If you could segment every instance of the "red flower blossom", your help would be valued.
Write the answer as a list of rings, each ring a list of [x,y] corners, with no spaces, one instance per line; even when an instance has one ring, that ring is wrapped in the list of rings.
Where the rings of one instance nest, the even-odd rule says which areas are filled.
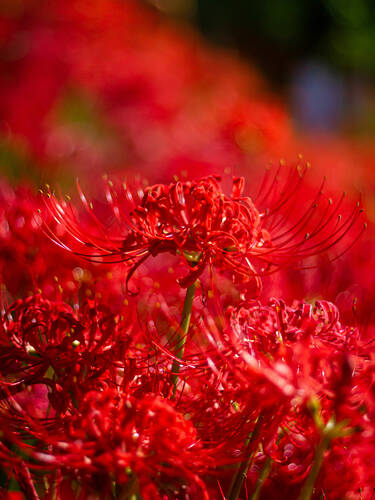
[[[344,326],[340,321],[337,308],[332,304],[322,301],[313,306],[303,302],[295,302],[291,308],[281,301],[272,300],[267,306],[254,301],[240,308],[231,308],[228,312],[230,325],[221,336],[217,334],[211,345],[218,345],[217,350],[223,359],[220,365],[220,356],[211,355],[210,360],[215,362],[215,371],[219,374],[226,359],[227,372],[221,379],[225,394],[230,391],[231,386],[236,385],[235,397],[236,405],[244,420],[252,414],[247,403],[251,398],[245,394],[250,387],[259,391],[262,379],[270,385],[256,407],[265,420],[266,427],[259,437],[265,454],[271,457],[274,462],[273,469],[265,493],[271,498],[279,498],[272,488],[279,484],[281,492],[285,487],[285,497],[297,495],[302,483],[309,474],[322,433],[322,426],[332,418],[337,422],[343,422],[347,433],[343,435],[344,442],[334,441],[336,450],[322,470],[318,483],[322,490],[336,498],[335,492],[354,491],[360,483],[352,473],[351,458],[340,464],[340,449],[347,445],[363,470],[366,466],[360,456],[367,435],[372,438],[374,432],[367,427],[372,411],[372,397],[367,398],[363,384],[368,386],[369,378],[366,383],[366,367],[370,367],[368,347],[359,341],[359,328]],[[346,475],[346,485],[333,487],[334,480],[330,471],[332,464]],[[254,487],[254,479],[259,475],[259,468],[257,474],[249,473],[250,489]],[[308,407],[312,403],[317,405],[313,413],[309,411]],[[262,454],[258,459],[260,464],[264,461]],[[273,437],[268,431],[273,425]],[[274,398],[279,393],[279,404]],[[368,443],[369,448],[373,449],[373,443]],[[361,487],[365,484],[362,474]],[[251,429],[251,417],[247,424]],[[300,484],[294,491],[294,483]],[[254,468],[258,458],[253,460]]]
[[[186,287],[192,284],[202,273],[206,267],[215,265],[222,270],[228,269],[236,278],[244,280],[255,279],[257,289],[261,286],[259,276],[252,261],[261,248],[268,245],[268,234],[262,228],[260,215],[250,198],[241,198],[243,183],[242,179],[234,179],[232,196],[226,196],[221,190],[218,182],[220,178],[208,177],[197,181],[179,182],[169,185],[155,185],[138,194],[139,200],[130,205],[128,201],[133,201],[130,189],[126,188],[123,192],[117,193],[112,187],[111,183],[107,183],[107,198],[119,225],[118,232],[104,226],[81,193],[81,198],[96,224],[96,234],[91,233],[81,226],[70,206],[64,201],[58,201],[52,194],[45,198],[48,208],[58,222],[62,224],[81,246],[81,251],[77,250],[77,245],[61,244],[78,255],[84,256],[90,260],[110,261],[122,261],[130,263],[129,279],[139,265],[149,257],[165,252],[180,255],[187,265],[189,270],[187,275],[178,281],[182,287]],[[96,249],[96,253],[83,253],[84,247]],[[124,209],[131,209],[128,215]],[[58,238],[53,234],[54,239],[59,242]]]
[[[25,387],[31,388],[48,389],[48,401],[56,411],[63,412],[74,407],[87,391],[102,385],[108,386],[117,384],[117,369],[125,366],[127,356],[131,358],[130,348],[139,336],[133,325],[135,319],[130,307],[124,308],[123,315],[112,313],[106,306],[98,306],[92,301],[87,301],[74,312],[69,305],[61,301],[49,301],[40,296],[32,296],[27,299],[15,301],[2,315],[0,326],[0,388],[5,394],[21,394]]]
[[[163,499],[162,494],[172,494],[174,498],[179,498],[181,494],[187,494],[189,498],[200,498],[208,500],[206,488],[200,476],[211,465],[209,454],[203,450],[197,438],[195,427],[182,414],[175,410],[170,402],[154,394],[140,394],[135,398],[121,390],[107,389],[102,391],[91,391],[87,393],[73,416],[67,416],[60,420],[60,426],[52,432],[42,427],[41,423],[26,416],[23,425],[37,440],[31,445],[22,442],[23,433],[21,420],[16,428],[13,422],[2,419],[3,427],[7,437],[23,449],[26,456],[33,459],[26,463],[31,470],[54,470],[58,468],[67,477],[79,480],[86,494],[100,491],[103,496],[109,493],[114,479],[117,491],[125,496],[126,491],[139,491],[145,499]]]
[[[46,224],[48,233],[61,246],[89,260],[104,262],[125,262],[129,264],[128,280],[139,266],[149,257],[165,252],[180,255],[188,267],[188,273],[178,281],[182,287],[188,287],[199,277],[207,266],[229,271],[235,280],[255,283],[255,295],[261,290],[261,276],[289,263],[324,252],[340,241],[356,222],[361,212],[358,204],[344,220],[339,213],[340,201],[334,206],[329,199],[326,204],[320,191],[302,216],[291,222],[291,213],[299,199],[302,174],[297,170],[291,173],[284,186],[278,186],[277,177],[267,187],[267,181],[262,187],[266,194],[262,193],[261,206],[266,205],[266,209],[260,212],[249,197],[243,196],[244,179],[234,178],[232,194],[228,196],[224,194],[219,185],[219,177],[207,177],[196,181],[178,182],[168,185],[155,185],[144,190],[136,189],[124,185],[122,190],[116,190],[111,181],[107,182],[106,193],[108,208],[95,209],[94,204],[87,201],[80,189],[80,197],[86,211],[86,221],[82,223],[72,206],[64,199],[59,200],[49,192],[43,197],[53,218],[73,237],[71,241],[61,241]],[[277,185],[281,191],[275,194]],[[317,210],[320,202],[322,210]]]

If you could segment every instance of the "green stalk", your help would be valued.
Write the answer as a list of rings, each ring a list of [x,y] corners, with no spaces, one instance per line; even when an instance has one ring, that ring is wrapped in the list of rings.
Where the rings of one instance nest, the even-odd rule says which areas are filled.
[[[180,359],[183,359],[184,352],[187,335],[189,329],[192,311],[192,306],[196,288],[196,282],[187,288],[180,324],[180,329],[177,333],[177,340],[175,350],[175,356]],[[172,372],[171,381],[173,385],[173,393],[172,400],[175,397],[178,379],[178,375],[180,370],[180,364],[176,361],[174,361],[172,367]]]
[[[250,500],[258,500],[262,487],[270,472],[272,467],[272,459],[268,456],[263,467],[259,474],[255,487],[254,493],[251,495]]]
[[[240,462],[237,466],[236,472],[233,476],[228,492],[227,496],[227,500],[237,500],[240,494],[244,481],[246,478],[248,469],[251,463],[253,455],[253,452],[249,453],[252,445],[259,434],[261,422],[262,422],[262,415],[260,415],[257,420],[255,426],[253,430],[249,435],[245,442],[245,448],[249,451],[248,458],[244,462]]]
[[[297,500],[310,500],[314,489],[315,483],[324,460],[324,454],[329,448],[332,440],[335,436],[335,423],[334,419],[330,419],[322,431],[321,439],[317,447],[315,454],[314,461],[311,468],[308,476],[304,484],[300,494]]]

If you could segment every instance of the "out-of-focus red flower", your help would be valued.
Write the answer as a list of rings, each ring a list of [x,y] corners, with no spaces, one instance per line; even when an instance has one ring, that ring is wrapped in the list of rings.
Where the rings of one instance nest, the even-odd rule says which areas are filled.
[[[22,492],[17,491],[13,491],[11,492],[0,492],[0,496],[1,500],[24,500],[25,497],[24,496]]]
[[[309,399],[317,394],[324,395],[330,398],[334,395],[339,399],[338,387],[333,388],[335,384],[344,383],[343,370],[343,364],[346,356],[356,355],[359,347],[359,328],[343,326],[340,322],[338,310],[334,305],[325,301],[317,302],[315,306],[302,302],[297,302],[291,307],[287,307],[283,301],[272,300],[269,305],[262,305],[258,302],[250,303],[244,307],[229,310],[233,342],[240,342],[241,350],[248,359],[248,353],[253,358],[262,360],[266,365],[273,366],[283,374],[297,393],[304,399]]]
[[[264,83],[254,68],[250,69],[226,53],[206,48],[197,35],[168,23],[154,10],[137,1],[94,0],[88,13],[83,0],[73,0],[69,3],[59,0],[43,5],[35,1],[19,2],[19,8],[12,8],[13,1],[5,0],[9,7],[2,10],[0,17],[3,26],[0,49],[0,113],[3,136],[16,150],[21,146],[27,158],[31,156],[37,161],[36,168],[71,170],[71,165],[83,172],[110,170],[117,167],[141,166],[146,175],[167,180],[173,173],[212,174],[234,165],[245,165],[250,169],[253,162],[281,154],[292,137],[290,120],[281,102],[267,91]]]
[[[31,291],[37,287],[42,287],[51,294],[55,293],[56,288],[53,284],[55,275],[67,290],[73,291],[76,287],[73,272],[79,261],[69,254],[62,252],[55,246],[51,246],[50,242],[43,233],[42,226],[42,219],[37,213],[41,206],[40,201],[29,188],[25,187],[12,188],[5,183],[0,183],[0,278],[2,282],[13,296],[18,296]]]
[[[99,299],[108,298],[107,303],[118,306],[122,304],[124,293],[122,281],[124,273],[123,266],[111,266],[105,269],[98,265],[86,263],[72,254],[62,250],[52,243],[45,233],[41,216],[38,211],[42,206],[39,197],[35,195],[29,187],[21,186],[15,189],[5,183],[0,183],[0,281],[12,298],[17,298],[41,290],[46,297],[53,299],[63,294],[65,298],[95,298]],[[63,227],[55,231],[62,237]]]

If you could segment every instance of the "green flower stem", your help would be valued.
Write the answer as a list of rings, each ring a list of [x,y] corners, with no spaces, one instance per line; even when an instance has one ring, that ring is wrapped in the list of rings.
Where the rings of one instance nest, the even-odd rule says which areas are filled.
[[[272,466],[272,460],[269,456],[267,458],[262,469],[259,474],[255,487],[254,493],[251,495],[250,500],[258,500],[260,493],[265,481],[267,478],[271,470]]]
[[[175,350],[175,356],[180,359],[183,359],[187,334],[189,330],[190,323],[192,311],[192,306],[197,284],[196,282],[187,288],[183,309],[180,324],[180,330],[177,334],[177,340]],[[175,397],[178,379],[178,375],[180,370],[180,364],[176,361],[174,361],[172,367],[172,374],[171,379],[173,386],[173,398]]]
[[[335,421],[331,418],[323,429],[321,439],[317,447],[315,454],[314,461],[311,468],[308,476],[304,484],[300,494],[297,500],[310,500],[314,489],[315,483],[324,460],[325,452],[329,449],[331,442],[336,437]]]
[[[249,435],[245,442],[245,448],[249,451],[248,457],[244,462],[240,462],[237,466],[236,472],[234,473],[228,492],[227,496],[227,500],[237,500],[239,496],[245,479],[247,475],[247,472],[252,460],[253,452],[250,452],[252,445],[259,434],[260,428],[262,421],[262,415],[260,415],[257,420],[255,426],[253,430]]]

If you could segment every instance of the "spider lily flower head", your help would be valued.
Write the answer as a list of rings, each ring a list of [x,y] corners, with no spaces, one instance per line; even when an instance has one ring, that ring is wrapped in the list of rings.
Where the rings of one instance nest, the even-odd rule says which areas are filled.
[[[0,407],[0,419],[9,441],[16,442],[24,451],[25,456],[32,459],[28,464],[33,475],[41,468],[47,471],[61,469],[65,477],[74,478],[79,477],[84,490],[88,493],[98,491],[104,494],[110,491],[113,479],[125,492],[133,487],[139,490],[145,499],[163,498],[160,491],[168,492],[173,484],[173,491],[190,492],[189,498],[209,499],[206,488],[201,476],[213,463],[209,453],[202,447],[194,425],[181,414],[168,400],[144,390],[135,397],[121,389],[105,388],[87,392],[73,415],[66,414],[60,418],[60,426],[51,433],[36,420],[22,414],[17,422],[8,420],[10,415]],[[25,426],[34,437],[34,444],[28,445],[21,441]],[[0,459],[2,463],[10,458],[17,460],[9,449]]]
[[[340,321],[338,309],[334,304],[326,301],[317,301],[314,306],[303,301],[295,301],[291,306],[287,306],[283,300],[271,299],[265,306],[258,301],[251,301],[238,308],[229,308],[227,312],[232,330],[237,338],[248,344],[255,352],[273,354],[279,351],[282,346],[291,346],[301,341],[303,342],[310,338],[315,339],[320,339],[341,349],[353,350],[357,346],[359,331],[354,326],[346,327]]]
[[[237,352],[247,360],[254,359],[268,366],[273,371],[280,372],[296,391],[303,395],[303,399],[323,394],[329,397],[340,392],[340,380],[343,385],[352,360],[357,358],[359,331],[356,327],[343,325],[340,321],[338,309],[333,303],[318,300],[314,306],[302,301],[296,301],[289,307],[281,300],[271,299],[268,304],[264,305],[257,301],[251,301],[241,308],[229,308],[230,336],[232,344]]]
[[[313,306],[304,302],[295,302],[289,307],[283,301],[274,299],[267,304],[253,301],[239,308],[231,308],[228,312],[228,326],[210,345],[218,344],[218,355],[209,357],[215,362],[214,370],[219,373],[221,353],[226,369],[220,373],[225,397],[230,393],[230,387],[235,386],[236,418],[246,420],[253,410],[261,411],[267,430],[263,430],[260,437],[265,453],[275,461],[274,469],[276,480],[282,479],[284,474],[289,489],[293,483],[301,483],[307,475],[314,460],[314,453],[321,437],[321,428],[331,419],[343,425],[343,436],[361,467],[366,465],[356,448],[367,440],[371,418],[373,396],[363,399],[365,391],[359,388],[365,379],[369,380],[365,374],[369,363],[371,347],[361,345],[358,328],[345,326],[340,320],[338,311],[334,304],[322,300]],[[330,464],[338,467],[342,462],[342,457],[332,454]],[[254,393],[259,392],[256,406],[251,405]],[[350,460],[341,469],[351,471]],[[323,476],[329,473],[329,465],[324,468]]]
[[[261,286],[260,277],[252,262],[253,249],[263,247],[269,243],[268,233],[262,227],[260,214],[250,198],[242,197],[243,179],[234,179],[232,195],[226,196],[219,185],[220,177],[206,177],[196,181],[176,182],[169,185],[155,185],[143,190],[136,189],[136,194],[126,185],[119,191],[115,190],[111,182],[106,182],[106,197],[113,214],[109,227],[105,225],[80,190],[81,200],[90,217],[90,221],[85,228],[73,208],[66,200],[58,199],[49,192],[43,196],[50,212],[58,222],[64,226],[72,238],[71,243],[62,242],[47,225],[47,230],[54,240],[63,247],[87,259],[108,262],[124,261],[129,264],[128,280],[139,266],[149,257],[166,252],[179,255],[188,268],[188,273],[177,281],[183,287],[187,287],[196,281],[206,268],[214,266],[222,270],[231,272],[234,278],[244,281],[254,280],[258,291]]]
[[[206,268],[216,267],[222,272],[230,272],[234,282],[243,283],[253,297],[258,295],[262,286],[261,276],[276,271],[282,265],[297,262],[328,250],[342,239],[357,221],[361,212],[359,203],[344,220],[339,212],[340,201],[334,205],[330,199],[326,204],[321,201],[322,194],[321,189],[304,213],[293,220],[293,213],[298,212],[301,195],[301,183],[304,173],[296,169],[287,178],[284,186],[279,185],[277,176],[267,185],[267,180],[263,183],[255,205],[250,197],[244,195],[244,178],[234,178],[232,193],[228,196],[222,190],[219,177],[205,177],[197,180],[155,185],[147,188],[123,184],[122,189],[116,189],[111,181],[105,180],[106,206],[89,202],[78,185],[78,189],[85,214],[80,216],[68,200],[56,197],[50,190],[42,195],[49,212],[71,237],[69,241],[60,239],[46,221],[46,231],[55,242],[64,248],[88,260],[100,262],[126,262],[129,267],[127,283],[137,268],[151,256],[156,256],[165,252],[180,256],[189,271],[177,281],[183,288],[192,285],[202,274]],[[320,202],[321,210],[316,211]]]
[[[226,324],[219,328],[213,324],[200,327],[206,330],[206,337],[209,344],[201,355],[197,369],[201,369],[205,357],[207,362],[206,382],[211,380],[210,373],[214,373],[223,390],[223,397],[236,401],[236,411],[247,415],[259,411],[266,415],[270,410],[273,417],[282,408],[279,414],[280,418],[292,408],[304,408],[311,398],[320,398],[324,403],[325,411],[348,414],[348,398],[353,388],[353,378],[354,370],[360,370],[363,363],[363,356],[358,353],[359,329],[346,326],[340,322],[337,308],[329,302],[321,301],[314,306],[304,302],[296,302],[290,307],[280,300],[273,299],[266,305],[254,300],[240,307],[228,309]]]
[[[75,311],[65,302],[48,300],[39,294],[23,300],[16,301],[7,308],[0,317],[0,357],[1,371],[0,391],[9,391],[13,395],[22,393],[27,386],[41,385],[48,389],[48,398],[53,408],[62,411],[68,407],[70,401],[74,405],[86,391],[101,385],[103,379],[106,385],[114,385],[118,382],[116,368],[123,369],[125,356],[132,357],[133,342],[138,338],[138,333],[132,326],[135,322],[131,307],[124,309],[122,314],[115,314],[106,306],[97,304],[91,300],[87,300]]]

